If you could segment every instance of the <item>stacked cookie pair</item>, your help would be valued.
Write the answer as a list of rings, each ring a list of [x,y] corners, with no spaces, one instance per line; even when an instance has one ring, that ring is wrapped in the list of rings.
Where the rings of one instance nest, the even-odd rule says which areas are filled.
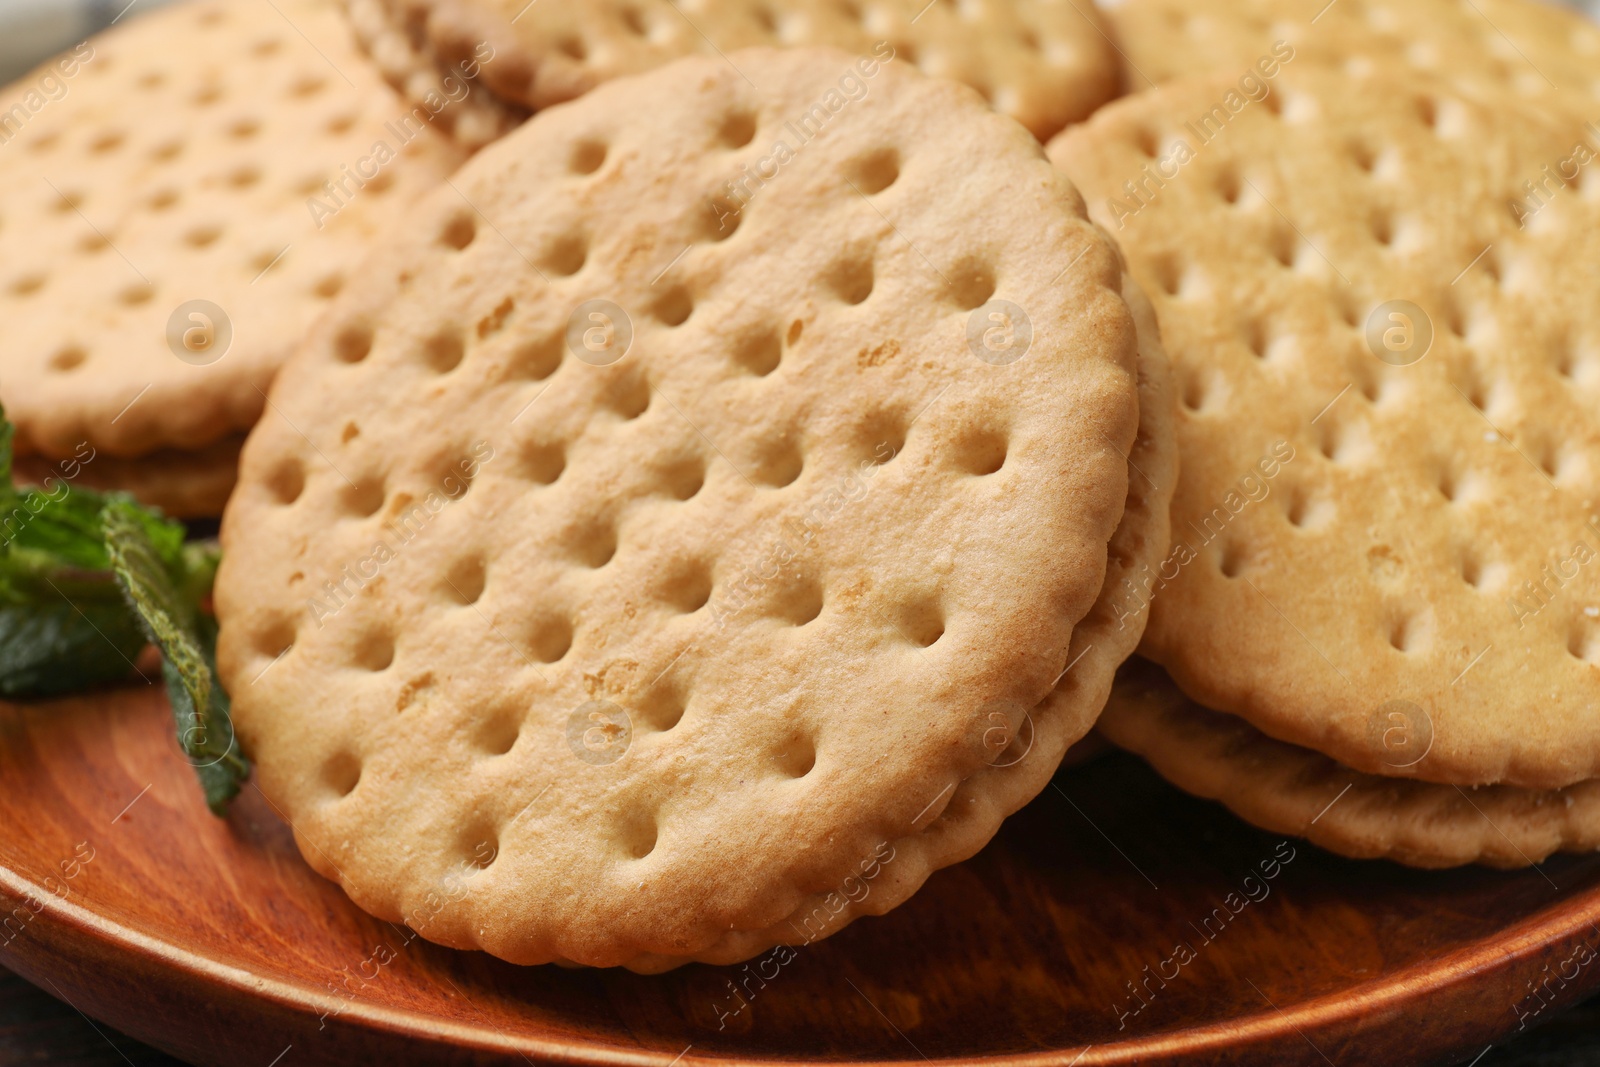
[[[1090,729],[1146,618],[1117,604],[1122,585],[1162,558],[1176,467],[1171,380],[1148,303],[1039,142],[1115,93],[1113,53],[1097,15],[1067,6],[795,3],[737,11],[644,4],[451,5],[199,0],[128,22],[14,85],[0,157],[11,324],[0,358],[22,472],[46,483],[124,488],[178,516],[214,515],[230,492],[217,597],[220,672],[265,793],[290,821],[307,858],[365,907],[436,940],[526,962],[561,961],[652,970],[814,940],[907,899],[933,870],[969,856],[1048,781],[1068,747]]]
[[[65,92],[39,96],[74,121],[18,130],[11,197],[47,185],[54,207],[7,215],[21,328],[1,351],[21,448],[83,474],[157,486],[173,506],[203,468],[225,492],[246,429],[216,588],[220,671],[263,790],[292,825],[305,857],[367,910],[437,941],[515,960],[660,969],[807,943],[905,901],[933,871],[979,850],[1094,724],[1177,782],[1259,822],[1347,852],[1423,864],[1532,862],[1555,848],[1600,845],[1590,698],[1600,684],[1600,522],[1592,498],[1600,463],[1597,196],[1592,28],[1518,3],[1493,8],[1519,36],[1489,35],[1451,4],[1172,8],[1135,0],[1100,18],[1075,4],[710,4],[351,0],[348,29],[323,3],[214,2],[179,6],[93,43]],[[1525,78],[1498,38],[1551,84]]]
[[[481,152],[418,206],[335,302],[273,385],[274,412],[251,434],[222,530],[219,665],[263,789],[289,818],[307,859],[367,910],[440,942],[527,963],[557,961],[658,971],[691,960],[731,962],[818,938],[905,901],[934,870],[970,856],[1049,781],[1067,747],[1089,730],[1146,617],[1120,608],[1121,588],[1163,557],[1176,459],[1173,400],[1150,310],[1076,192],[1027,131],[967,88],[873,54],[801,47],[686,59],[545,111]]]
[[[15,424],[19,474],[47,484],[124,488],[178,516],[216,516],[232,487],[242,438],[262,412],[273,374],[306,329],[356,272],[376,234],[400,222],[406,201],[449,175],[464,154],[402,101],[360,54],[333,0],[201,0],[137,17],[52,61],[0,93],[0,306],[7,326],[0,336],[0,397]]]
[[[1152,605],[1145,656],[1125,670],[1100,729],[1184,788],[1220,800],[1248,820],[1355,857],[1382,856],[1421,866],[1534,864],[1552,851],[1600,846],[1600,564],[1600,316],[1600,91],[1600,30],[1540,3],[1410,4],[1185,3],[1133,0],[1113,11],[1132,84],[1145,76],[1165,83],[1114,104],[1050,144],[1050,156],[1076,183],[1151,295],[1178,378],[1183,475],[1174,501],[1172,552],[1126,589],[1127,603]]]

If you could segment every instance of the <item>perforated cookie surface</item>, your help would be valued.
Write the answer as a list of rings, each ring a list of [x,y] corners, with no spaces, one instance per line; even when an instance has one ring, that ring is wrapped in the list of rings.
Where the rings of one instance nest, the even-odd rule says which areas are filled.
[[[974,87],[1000,111],[1018,119],[1041,139],[1088,115],[1117,92],[1117,59],[1093,4],[1071,0],[885,0],[865,4],[847,0],[773,0],[761,3],[728,3],[721,0],[545,0],[383,0],[395,24],[423,24],[440,57],[459,62],[487,43],[497,58],[484,68],[483,81],[506,99],[536,109],[573,98],[612,78],[644,71],[687,54],[723,57],[735,49],[756,46],[833,46],[856,52],[894,55],[932,75],[952,78]],[[765,88],[761,70],[739,68],[737,74],[756,88]]]
[[[1539,0],[1208,0],[1127,0],[1107,7],[1107,17],[1120,47],[1126,87],[1132,92],[1175,79],[1222,72],[1244,73],[1278,41],[1293,49],[1294,62],[1324,62],[1360,71],[1407,67],[1476,94],[1489,102],[1510,96],[1576,126],[1600,120],[1600,29],[1566,6]]]
[[[1148,621],[1148,602],[1138,597],[1135,583],[1144,568],[1156,566],[1167,551],[1170,534],[1169,509],[1179,469],[1175,432],[1176,406],[1170,371],[1149,302],[1130,277],[1123,277],[1123,293],[1138,326],[1140,427],[1128,457],[1128,498],[1122,519],[1109,544],[1105,581],[1095,605],[1074,630],[1068,665],[1047,697],[1025,714],[1001,704],[985,709],[985,746],[991,755],[983,767],[961,781],[948,783],[949,796],[937,818],[914,820],[911,834],[883,843],[849,881],[806,899],[791,914],[763,930],[731,932],[701,956],[709,962],[734,963],[777,945],[801,945],[832,934],[862,915],[882,915],[907,900],[935,870],[971,857],[989,841],[1001,821],[1032,799],[1045,787],[1076,741],[1088,737],[1104,746],[1089,730],[1106,704],[1117,667],[1133,653]],[[662,970],[684,962],[678,957],[635,959],[635,969]],[[774,960],[783,959],[783,949],[774,949]]]
[[[1385,858],[1417,867],[1436,868],[1478,863],[1505,868],[1529,866],[1557,851],[1587,851],[1600,846],[1600,782],[1587,780],[1559,790],[1544,791],[1505,786],[1463,787],[1359,773],[1311,750],[1271,739],[1242,720],[1195,705],[1153,663],[1135,659],[1122,668],[1097,730],[1115,743],[1146,758],[1161,775],[1188,792],[1220,802],[1246,821],[1271,831],[1300,835],[1331,851],[1355,858]]]
[[[333,0],[204,0],[128,16],[124,23],[0,92],[0,115],[10,115],[0,142],[0,393],[17,428],[19,452],[71,457],[85,443],[107,455],[138,456],[164,448],[196,449],[248,428],[261,410],[272,375],[306,327],[350,278],[375,235],[399,218],[406,202],[450,173],[461,153],[428,125],[414,120],[409,142],[397,130],[409,111],[359,53]],[[194,320],[184,306],[199,299],[216,307]],[[323,188],[329,180],[343,183],[343,193]]]
[[[1191,124],[1236,87],[1232,77],[1180,82],[1114,105],[1052,143],[1051,152],[1120,240],[1134,274],[1152,295],[1179,382],[1182,478],[1174,505],[1175,553],[1148,580],[1154,608],[1145,646],[1192,698],[1365,772],[1394,774],[1381,744],[1385,705],[1405,701],[1430,722],[1432,749],[1406,773],[1429,780],[1554,788],[1595,777],[1600,767],[1600,640],[1600,537],[1593,522],[1600,455],[1594,391],[1600,384],[1600,326],[1595,307],[1600,178],[1591,168],[1536,207],[1518,196],[1573,145],[1526,113],[1468,103],[1416,75],[1358,78],[1307,66],[1283,71],[1265,101],[1245,103],[1205,142]],[[1138,181],[1151,191],[1134,201],[1124,183]],[[1174,178],[1148,180],[1161,160]]]
[[[386,269],[350,287],[273,389],[274,417],[253,432],[224,525],[225,562],[217,584],[222,670],[265,791],[290,815],[308,859],[370,910],[447,944],[480,947],[511,960],[642,966],[711,954],[732,932],[763,930],[853,875],[880,846],[937,820],[958,782],[988,763],[994,708],[1018,718],[1049,692],[1104,581],[1108,541],[1123,514],[1136,423],[1135,335],[1112,246],[1084,218],[1081,199],[1020,127],[989,112],[969,89],[836,51],[796,50],[733,56],[765,73],[760,93],[718,59],[691,59],[545,113],[478,155],[379,256]],[[851,71],[871,85],[734,213],[710,199]]]

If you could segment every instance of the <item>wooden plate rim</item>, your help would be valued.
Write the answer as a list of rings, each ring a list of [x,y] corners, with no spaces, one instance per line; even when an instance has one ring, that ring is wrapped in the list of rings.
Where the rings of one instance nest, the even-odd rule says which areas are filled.
[[[1480,942],[1367,983],[1271,1012],[1141,1036],[1132,1040],[1039,1052],[999,1054],[982,1058],[982,1062],[1011,1067],[1088,1067],[1132,1062],[1151,1057],[1239,1047],[1288,1038],[1380,1015],[1388,1008],[1404,1006],[1420,994],[1445,990],[1487,970],[1502,969],[1553,945],[1563,944],[1586,931],[1600,933],[1600,886],[1556,903],[1505,929],[1491,941]],[[681,1061],[710,1063],[779,1062],[796,1067],[839,1067],[852,1061],[779,1058],[763,1061],[723,1055],[696,1056],[497,1034],[416,1012],[334,997],[293,981],[256,974],[139,931],[63,899],[13,869],[0,865],[0,892],[19,900],[29,897],[46,905],[40,914],[114,948],[133,951],[173,972],[218,983],[246,1000],[264,998],[294,1012],[317,1018],[332,1014],[349,1023],[412,1039],[578,1064],[668,1067]],[[874,1067],[900,1067],[971,1062],[970,1058],[856,1060]],[[1600,984],[1600,970],[1585,985]]]

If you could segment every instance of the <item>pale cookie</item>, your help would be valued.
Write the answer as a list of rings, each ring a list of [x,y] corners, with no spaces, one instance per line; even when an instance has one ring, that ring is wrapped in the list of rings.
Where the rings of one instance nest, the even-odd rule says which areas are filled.
[[[169,448],[195,450],[248,428],[260,413],[271,377],[307,327],[352,276],[376,234],[398,223],[407,201],[451,172],[462,152],[400,101],[356,47],[334,0],[202,0],[129,17],[120,25],[0,92],[0,398],[17,426],[18,453],[67,458],[85,441],[106,455],[131,457]]]
[[[1270,831],[1301,836],[1326,849],[1352,858],[1384,858],[1417,867],[1438,868],[1477,863],[1504,868],[1528,867],[1557,851],[1588,851],[1600,846],[1600,781],[1587,780],[1559,790],[1544,791],[1505,786],[1463,787],[1359,773],[1315,751],[1269,738],[1239,718],[1208,710],[1188,700],[1157,666],[1135,658],[1122,668],[1097,730],[1114,743],[1143,757],[1164,777],[1187,792],[1222,803],[1243,820]]]
[[[730,60],[764,74],[759,92],[719,58],[693,58],[545,112],[476,157],[379,251],[273,388],[274,410],[251,435],[223,528],[220,661],[241,736],[312,863],[369,910],[441,942],[528,963],[555,960],[646,969],[713,957],[882,860],[880,849],[939,818],[959,783],[991,762],[996,728],[1015,734],[1067,665],[1076,627],[1101,595],[1110,537],[1121,521],[1138,418],[1135,324],[1120,294],[1119,257],[1027,134],[961,85],[834,50],[740,52]],[[716,199],[728,179],[761,169],[769,176],[739,205]],[[821,134],[797,140],[788,123],[818,104],[830,114]]]
[[[1140,426],[1128,460],[1128,498],[1122,521],[1109,544],[1106,576],[1096,605],[1074,630],[1068,666],[1047,698],[1025,714],[996,705],[983,713],[988,764],[956,785],[938,818],[914,821],[913,832],[886,844],[849,879],[806,900],[789,916],[765,929],[727,936],[708,961],[734,963],[771,948],[770,964],[782,964],[794,947],[833,933],[862,915],[880,915],[905,902],[935,870],[971,857],[989,841],[1001,821],[1032,799],[1047,785],[1057,768],[1089,761],[1110,747],[1090,730],[1106,703],[1115,671],[1138,644],[1148,617],[1148,603],[1129,595],[1137,575],[1163,558],[1170,539],[1169,506],[1178,475],[1175,402],[1170,371],[1150,304],[1131,278],[1123,277],[1123,292],[1138,325]],[[669,957],[634,961],[635,969],[663,970],[683,961]]]
[[[403,25],[394,20],[400,11],[381,0],[344,0],[345,9],[358,40],[392,86],[410,101],[438,114],[439,123],[463,146],[474,150],[506,134],[527,118],[527,110],[505,102],[478,83],[481,66],[494,58],[487,47],[452,68],[439,60],[419,20]]]
[[[1117,59],[1094,4],[1075,0],[994,0],[954,3],[920,0],[880,0],[866,5],[847,0],[777,0],[756,4],[699,0],[383,0],[395,25],[423,25],[434,50],[449,63],[462,63],[486,48],[496,58],[483,66],[482,80],[503,98],[536,110],[572,99],[615,77],[641,72],[686,54],[705,54],[724,59],[733,49],[765,45],[825,45],[901,59],[932,75],[958,80],[975,88],[998,110],[1019,120],[1042,140],[1087,115],[1117,93]],[[765,87],[761,71],[737,67],[738,75],[759,89]]]
[[[1182,477],[1173,506],[1174,553],[1140,582],[1155,604],[1144,647],[1192,698],[1368,773],[1408,774],[1437,782],[1557,788],[1600,775],[1600,506],[1600,311],[1593,300],[1600,269],[1600,160],[1574,170],[1577,181],[1533,200],[1524,191],[1574,153],[1572,142],[1518,109],[1470,104],[1415,74],[1367,78],[1309,66],[1283,69],[1265,99],[1252,102],[1229,76],[1175,83],[1115,104],[1053,142],[1050,155],[1077,183],[1154,301],[1179,385]],[[1434,740],[1426,758],[1401,771],[1388,764],[1381,743],[1386,706],[1399,700],[1429,722]]]
[[[1289,55],[1294,63],[1319,62],[1348,66],[1354,73],[1408,66],[1492,102],[1509,94],[1572,125],[1600,122],[1600,28],[1569,7],[1539,0],[1127,0],[1107,6],[1106,16],[1120,49],[1126,89],[1136,91],[1175,79],[1212,73],[1245,74],[1264,57]]]
[[[19,482],[42,485],[53,492],[57,483],[103,490],[125,491],[146,505],[159,508],[167,515],[180,518],[218,518],[236,482],[242,435],[229,436],[193,452],[165,450],[132,459],[114,457],[85,446],[77,455],[57,461],[35,456],[15,460],[14,469]]]

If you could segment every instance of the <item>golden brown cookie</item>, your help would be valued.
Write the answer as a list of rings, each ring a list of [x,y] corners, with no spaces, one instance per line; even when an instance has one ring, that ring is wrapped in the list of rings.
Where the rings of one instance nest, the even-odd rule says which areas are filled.
[[[1434,868],[1476,863],[1512,869],[1538,863],[1555,851],[1588,851],[1600,846],[1600,782],[1589,779],[1559,790],[1531,790],[1508,786],[1461,787],[1357,772],[1315,751],[1269,738],[1239,718],[1206,709],[1188,700],[1157,666],[1136,658],[1122,668],[1097,731],[1119,746],[1139,754],[1172,783],[1190,793],[1220,802],[1249,823],[1276,832],[1302,836],[1329,850],[1353,858],[1385,858],[1417,867]],[[1405,732],[1411,725],[1398,716],[1385,729]]]
[[[1510,96],[1575,126],[1600,121],[1600,29],[1567,6],[1540,0],[1127,0],[1106,9],[1123,61],[1125,85],[1133,92],[1182,77],[1228,72],[1241,75],[1276,46],[1287,46],[1295,61],[1346,65],[1353,72],[1409,67],[1492,102]]]
[[[1105,580],[1109,539],[1121,523],[1139,414],[1136,338],[1116,252],[1028,135],[964,87],[866,56],[802,48],[729,57],[764,73],[759,91],[719,59],[693,58],[545,112],[475,157],[375,257],[273,387],[274,413],[251,434],[223,527],[219,663],[263,788],[291,819],[307,859],[369,910],[440,941],[527,963],[554,960],[655,970],[690,959],[739,958],[747,935],[791,918],[815,896],[874,881],[873,908],[902,900],[927,872],[884,853],[946,812],[958,783],[980,773],[1058,679]],[[1104,690],[1112,665],[1088,658],[1067,673],[1086,694]],[[828,113],[822,135],[798,139],[788,123],[814,101]],[[967,814],[960,850],[994,832],[998,810]],[[718,193],[742,174],[762,176],[737,203]]]
[[[395,224],[414,194],[439,182],[459,162],[461,151],[401,102],[358,51],[333,0],[199,0],[127,19],[0,92],[0,362],[0,397],[17,428],[17,452],[62,460],[85,443],[107,456],[135,457],[165,449],[196,450],[246,430],[260,413],[272,375],[308,325],[352,277],[377,233]]]
[[[848,0],[778,0],[757,4],[645,0],[383,0],[391,24],[422,27],[431,50],[448,66],[487,52],[495,58],[483,66],[482,80],[502,98],[535,110],[572,99],[613,78],[641,72],[687,54],[706,54],[730,63],[729,52],[745,47],[822,45],[901,59],[932,75],[952,78],[974,87],[998,110],[1019,120],[1042,140],[1089,113],[1116,94],[1117,60],[1094,4],[1005,0],[953,3],[922,0],[881,0],[867,5]],[[763,88],[762,71],[729,67],[753,88]],[[804,108],[790,119],[802,120]]]
[[[1085,193],[1093,215],[1116,234],[1135,276],[1152,296],[1179,384],[1182,476],[1173,506],[1174,552],[1140,581],[1154,608],[1144,647],[1193,699],[1367,773],[1397,773],[1383,758],[1385,708],[1402,701],[1430,720],[1432,747],[1404,773],[1435,782],[1558,788],[1600,775],[1600,500],[1600,315],[1593,297],[1600,272],[1600,167],[1593,154],[1512,104],[1482,105],[1408,72],[1356,78],[1327,68],[1288,66],[1255,98],[1228,76],[1178,82],[1115,104],[1051,143],[1051,156]],[[1573,180],[1541,184],[1565,165]]]

